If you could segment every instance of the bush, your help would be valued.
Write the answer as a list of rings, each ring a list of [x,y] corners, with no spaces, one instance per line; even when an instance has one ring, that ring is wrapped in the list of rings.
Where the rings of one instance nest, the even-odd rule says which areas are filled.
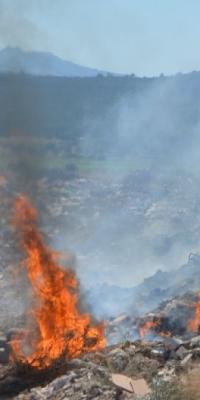
[[[166,382],[158,379],[153,383],[152,388],[152,392],[150,396],[149,400],[200,400],[200,369],[197,368],[190,371],[179,379],[177,378],[170,382]]]
[[[150,396],[149,400],[183,400],[182,395],[179,384],[178,383],[176,380],[170,381],[172,382],[167,382],[159,380],[157,380],[153,383],[152,388],[152,392]]]

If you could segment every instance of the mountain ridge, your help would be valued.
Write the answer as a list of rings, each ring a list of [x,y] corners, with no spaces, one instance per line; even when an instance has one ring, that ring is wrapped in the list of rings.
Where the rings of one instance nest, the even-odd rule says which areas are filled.
[[[35,51],[25,51],[17,47],[9,47],[9,46],[0,50],[0,73],[5,72],[19,73],[21,72],[32,75],[40,76],[81,77],[94,77],[100,74],[105,75],[109,74],[109,72],[101,71],[97,69],[79,65],[70,61],[65,60],[49,52]]]

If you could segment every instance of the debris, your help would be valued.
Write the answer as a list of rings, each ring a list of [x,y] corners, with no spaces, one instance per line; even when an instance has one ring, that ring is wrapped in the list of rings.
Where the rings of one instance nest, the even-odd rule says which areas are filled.
[[[147,382],[143,379],[133,379],[125,375],[117,374],[112,374],[112,380],[115,385],[126,391],[130,393],[134,393],[137,396],[145,396],[149,394],[150,394],[151,391],[147,384]]]
[[[131,378],[121,374],[111,374],[112,382],[117,386],[121,388],[126,391],[131,392],[129,393],[134,393],[133,382]]]
[[[132,380],[133,384],[132,382],[133,386],[134,392],[136,396],[145,396],[151,393],[151,391],[148,385],[147,386],[147,382],[143,379],[140,379],[136,380]]]

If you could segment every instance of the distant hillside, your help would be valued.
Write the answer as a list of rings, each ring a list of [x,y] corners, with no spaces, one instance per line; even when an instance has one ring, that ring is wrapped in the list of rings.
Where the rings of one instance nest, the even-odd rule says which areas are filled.
[[[26,52],[18,48],[6,47],[0,51],[0,72],[13,72],[15,73],[22,72],[33,75],[44,75],[70,77],[92,77],[96,76],[100,73],[107,74],[106,72],[102,72],[95,69],[84,67],[62,59],[50,53],[46,52],[39,52],[35,51],[31,52]]]
[[[189,292],[198,292],[200,285],[200,254],[190,254],[188,261],[186,264],[175,270],[167,271],[158,271],[150,277],[145,279],[140,285],[130,288],[125,288],[107,284],[97,285],[88,291],[87,296],[88,302],[91,306],[93,312],[100,318],[107,318],[114,317],[125,312],[131,316],[151,311],[155,308],[162,302],[168,301],[176,296],[181,296]],[[120,297],[120,303],[118,300]]]
[[[103,158],[110,156],[123,156],[134,157],[135,163],[144,165],[148,167],[159,163],[159,168],[163,161],[167,164],[169,159],[177,164],[176,150],[179,146],[182,150],[181,164],[192,164],[192,169],[199,167],[199,155],[197,150],[200,143],[199,135],[200,117],[200,73],[194,73],[168,78],[164,77],[154,78],[139,78],[132,76],[117,77],[100,75],[91,78],[40,76],[22,74],[0,73],[0,134],[6,135],[15,130],[45,137],[61,139],[72,142],[84,156]],[[195,146],[196,152],[191,155],[191,146]],[[0,61],[0,72],[2,66]],[[172,141],[175,145],[171,146]]]

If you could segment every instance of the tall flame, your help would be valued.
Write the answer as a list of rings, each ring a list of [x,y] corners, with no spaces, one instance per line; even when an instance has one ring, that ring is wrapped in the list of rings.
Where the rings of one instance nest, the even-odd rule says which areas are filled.
[[[198,294],[198,299],[195,305],[195,312],[194,317],[190,320],[188,324],[188,328],[190,331],[199,333],[200,329],[200,291]]]
[[[159,326],[159,322],[154,320],[147,320],[149,321],[145,321],[143,325],[139,327],[139,334],[141,338],[143,338],[152,332],[155,328]]]
[[[37,227],[38,215],[30,200],[26,196],[22,195],[16,198],[13,220],[14,229],[19,232],[21,245],[26,256],[26,258],[23,263],[26,269],[28,278],[32,287],[33,294],[37,302],[32,311],[33,318],[36,326],[36,334],[29,328],[12,340],[11,345],[13,353],[13,357],[19,362],[23,364],[27,364],[38,369],[44,369],[52,366],[55,362],[63,357],[66,359],[76,357],[83,353],[103,348],[105,346],[104,329],[103,324],[92,326],[90,315],[79,311],[78,304],[78,285],[75,273],[69,270],[65,270],[58,264],[58,254],[45,244],[42,236]]]

